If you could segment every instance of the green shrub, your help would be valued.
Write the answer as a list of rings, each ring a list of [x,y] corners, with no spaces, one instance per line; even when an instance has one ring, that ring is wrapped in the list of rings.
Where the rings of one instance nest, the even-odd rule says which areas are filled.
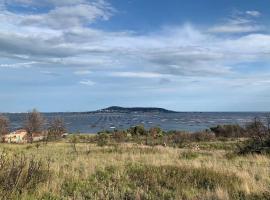
[[[214,192],[216,188],[221,187],[228,191],[231,196],[236,195],[241,192],[239,188],[241,184],[241,180],[233,174],[216,172],[206,168],[193,168],[169,166],[163,166],[133,165],[128,165],[123,169],[118,169],[115,167],[109,167],[97,170],[95,174],[84,180],[66,180],[62,186],[62,193],[63,197],[78,199],[158,199],[201,199],[206,191]]]
[[[29,194],[33,193],[36,189],[38,185],[47,181],[50,175],[49,162],[46,166],[41,160],[35,160],[34,158],[28,159],[23,154],[17,155],[12,155],[4,156],[0,155],[0,191],[1,195],[0,199],[10,199],[19,198],[22,193],[26,192]]]
[[[199,157],[199,154],[195,152],[190,151],[186,151],[181,153],[180,154],[179,158],[181,159],[185,159],[190,160],[195,159]]]
[[[137,125],[139,126],[132,127],[127,131],[133,136],[142,136],[147,135],[147,131],[145,129],[143,125]]]
[[[215,127],[210,128],[212,132],[213,131],[215,133],[216,137],[228,137],[232,138],[247,137],[248,135],[245,129],[239,125],[238,124],[234,124],[232,125],[219,125]]]
[[[104,133],[100,133],[99,135],[98,133],[97,140],[97,145],[102,147],[103,146],[107,145],[109,141],[108,142],[109,138],[108,134]]]

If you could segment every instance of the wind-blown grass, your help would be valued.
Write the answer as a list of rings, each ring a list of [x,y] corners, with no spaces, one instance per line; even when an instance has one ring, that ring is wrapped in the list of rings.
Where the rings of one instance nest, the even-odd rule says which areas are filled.
[[[48,175],[32,187],[35,189],[31,189],[24,188],[13,197],[19,199],[138,199],[256,199],[269,199],[270,184],[270,158],[266,155],[228,156],[232,151],[237,142],[229,141],[223,142],[223,147],[218,141],[215,146],[213,142],[208,143],[204,142],[195,143],[188,145],[183,149],[168,147],[156,146],[152,147],[130,143],[115,144],[111,146],[106,146],[100,147],[94,144],[86,143],[82,143],[76,144],[76,154],[71,143],[63,142],[45,144],[40,145],[38,149],[35,144],[31,145],[16,145],[0,144],[0,151],[4,151],[11,161],[15,159],[14,155],[24,155],[28,163],[32,158],[36,162],[42,162],[41,175],[47,168],[48,159],[50,164]],[[193,149],[194,144],[203,148]],[[2,173],[8,172],[8,168],[3,168]],[[24,170],[27,172],[27,166]]]

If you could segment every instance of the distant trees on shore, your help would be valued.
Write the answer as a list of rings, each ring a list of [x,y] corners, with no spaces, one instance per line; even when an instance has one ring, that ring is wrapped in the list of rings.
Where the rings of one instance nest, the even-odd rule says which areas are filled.
[[[56,117],[49,121],[49,122],[46,129],[46,121],[42,114],[36,109],[32,109],[34,110],[27,112],[23,127],[27,133],[27,137],[29,142],[32,143],[34,135],[43,135],[47,143],[50,140],[55,140],[61,138],[62,134],[66,132],[65,124],[63,119],[59,117]],[[7,117],[0,115],[0,138],[2,138],[9,133],[10,125],[9,119]]]

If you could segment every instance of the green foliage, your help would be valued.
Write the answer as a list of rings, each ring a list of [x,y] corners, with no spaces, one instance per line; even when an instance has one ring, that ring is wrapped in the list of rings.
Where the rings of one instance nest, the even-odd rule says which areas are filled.
[[[246,130],[244,128],[237,124],[232,124],[234,125],[219,125],[215,127],[210,128],[210,130],[214,132],[217,138],[218,137],[226,137],[235,138],[242,137],[246,137],[248,136]]]
[[[78,154],[78,153],[76,145],[79,141],[78,135],[77,137],[74,133],[69,139],[70,144],[71,142],[71,146],[72,148],[74,153]]]
[[[125,142],[127,138],[127,132],[125,131],[116,131],[112,133],[112,138],[117,142]]]
[[[242,192],[239,188],[241,181],[238,177],[232,174],[225,174],[205,168],[195,169],[197,168],[192,168],[168,166],[158,166],[160,167],[144,165],[127,165],[122,171],[114,167],[107,167],[104,169],[97,170],[95,174],[84,180],[66,180],[62,186],[62,195],[69,198],[82,199],[144,199],[197,199],[203,197],[205,190],[214,191],[219,187],[226,189],[232,197],[237,195]]]
[[[255,120],[247,125],[246,128],[247,131],[251,137],[250,139],[243,144],[238,145],[237,153],[242,155],[245,154],[253,153],[260,154],[269,154],[270,152],[270,121],[269,117],[267,121],[268,122],[267,127],[265,124],[262,120],[255,118]]]
[[[100,133],[99,135],[98,133],[97,140],[97,145],[103,147],[101,146],[106,146],[109,142],[109,135],[105,133]]]
[[[128,130],[132,136],[142,136],[147,135],[147,131],[145,129],[143,125],[137,125],[139,126],[132,127]]]
[[[181,159],[185,159],[190,160],[195,159],[199,157],[199,154],[195,152],[191,151],[187,151],[180,153],[179,159],[180,158]]]
[[[257,140],[255,139],[251,139],[249,140],[248,140],[243,143],[239,144],[237,149],[236,152],[241,155],[250,154],[269,154],[270,152],[270,139]]]
[[[50,171],[49,164],[45,165],[42,161],[33,159],[35,158],[27,159],[24,154],[16,155],[8,155],[3,151],[0,155],[0,191],[1,195],[0,199],[15,199],[21,195],[21,194],[26,192],[30,194],[34,192],[38,186],[38,185],[47,181],[50,175]]]

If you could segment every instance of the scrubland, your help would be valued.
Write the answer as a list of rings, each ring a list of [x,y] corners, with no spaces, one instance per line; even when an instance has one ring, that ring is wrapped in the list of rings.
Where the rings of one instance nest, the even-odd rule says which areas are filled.
[[[145,142],[124,141],[118,142],[86,142],[72,137],[54,142],[21,145],[11,144],[0,144],[0,191],[2,199],[45,199],[49,200],[68,199],[131,199],[139,200],[144,199],[185,199],[189,200],[208,199],[270,199],[270,157],[266,154],[251,154],[239,155],[234,153],[238,145],[244,142],[244,139],[238,138],[222,140],[185,142],[179,146],[163,145],[145,145]]]

